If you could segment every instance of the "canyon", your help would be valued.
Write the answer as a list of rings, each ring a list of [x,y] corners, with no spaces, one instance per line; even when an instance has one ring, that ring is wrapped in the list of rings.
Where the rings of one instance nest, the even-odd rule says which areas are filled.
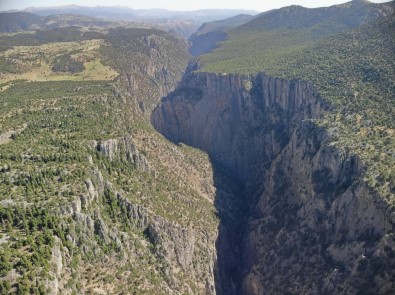
[[[254,16],[244,14],[206,23],[186,40],[191,33],[183,20],[188,14],[198,18],[203,11],[185,14],[182,19],[164,19],[166,32],[138,23],[111,22],[85,16],[55,15],[46,18],[20,12],[4,12],[1,27],[21,32],[0,35],[0,176],[0,294],[190,294],[223,295],[310,294],[392,294],[395,287],[395,128],[394,79],[395,74],[393,2],[379,4],[356,0],[339,5],[312,9],[294,5],[265,12]],[[42,23],[41,29],[33,23],[54,20],[53,26]],[[17,27],[30,19],[32,26]]]
[[[263,73],[248,75],[198,72],[196,65],[191,65],[178,88],[163,100],[161,104],[153,113],[151,119],[156,129],[174,143],[184,143],[206,151],[214,165],[214,179],[216,169],[227,172],[237,182],[240,189],[238,207],[228,211],[221,217],[217,243],[217,263],[216,294],[329,294],[340,293],[355,294],[361,291],[388,295],[394,287],[394,282],[388,278],[394,277],[394,237],[392,233],[395,221],[393,209],[366,185],[362,176],[364,168],[358,156],[340,152],[330,145],[330,137],[327,131],[314,122],[332,107],[322,99],[310,83],[301,81],[291,81],[267,76]],[[216,206],[221,213],[223,202],[217,199]],[[220,181],[213,180],[218,185]]]

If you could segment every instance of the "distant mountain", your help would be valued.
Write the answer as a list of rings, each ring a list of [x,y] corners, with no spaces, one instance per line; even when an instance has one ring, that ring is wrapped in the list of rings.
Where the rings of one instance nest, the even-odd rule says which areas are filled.
[[[212,22],[204,23],[199,29],[196,33],[196,35],[202,35],[210,32],[217,31],[225,31],[231,28],[237,27],[242,25],[254,19],[253,15],[244,14],[240,14],[226,19],[213,21]]]
[[[185,39],[189,38],[192,34],[196,32],[200,25],[201,24],[197,22],[192,20],[175,20],[169,19],[167,20],[160,20],[157,22],[152,22],[153,26],[159,29],[163,30],[167,32],[172,32],[184,37]]]
[[[72,26],[101,27],[108,27],[117,25],[117,23],[112,21],[108,21],[90,17],[79,15],[62,14],[60,15],[52,15],[44,18],[46,27],[49,28]]]
[[[117,24],[112,22],[137,22],[147,25],[147,24],[169,32],[174,32],[186,38],[192,35],[203,23],[230,18],[242,14],[248,14],[255,15],[259,12],[251,10],[225,9],[210,9],[191,11],[173,11],[162,9],[148,9],[136,10],[126,7],[106,7],[102,6],[92,7],[73,5],[68,6],[28,8],[23,11],[4,12],[0,14],[0,32],[15,32],[29,30],[58,27],[70,25],[107,27]]]
[[[90,17],[81,15],[69,15],[65,14],[59,15],[41,16],[26,12],[5,12],[0,14],[0,32],[11,33],[36,30],[41,29],[48,29],[71,26],[100,27],[109,27],[119,25],[118,23],[112,21],[108,21]]]
[[[68,6],[33,8],[27,8],[25,11],[44,16],[56,14],[76,14],[89,16],[93,17],[110,19],[115,20],[123,20],[127,21],[136,20],[143,20],[174,19],[187,19],[196,21],[201,23],[216,20],[228,18],[240,14],[250,14],[254,15],[259,12],[253,10],[231,9],[207,9],[192,11],[173,11],[162,9],[145,9],[135,10],[128,7],[124,7],[118,6],[114,7],[108,6],[102,6],[90,7],[74,5],[70,5]]]
[[[93,8],[94,7],[88,7],[73,5],[67,5],[69,6],[45,7],[34,7],[25,9],[25,11],[33,13],[38,15],[45,16],[62,14],[81,15],[98,18],[103,18],[115,20],[121,20],[119,19],[128,20],[134,20],[138,17],[134,14],[134,10],[124,7],[102,7],[98,6]]]
[[[11,13],[0,13],[0,32],[5,32],[9,33],[21,31],[32,30],[43,28],[45,24],[43,17],[27,12],[13,12]]]
[[[358,0],[354,0],[343,4],[313,9],[299,6],[291,6],[274,10],[258,15],[250,21],[238,27],[227,30],[227,42],[220,44],[220,48],[202,59],[206,70],[218,72],[256,72],[269,69],[274,65],[278,67],[277,61],[286,55],[289,59],[293,54],[322,39],[357,27],[379,18],[388,16],[395,11],[394,1],[381,4]]]
[[[343,4],[327,7],[313,8],[313,9],[295,5],[273,10],[260,14],[251,21],[243,26],[243,28],[250,29],[271,29],[290,28],[294,29],[312,27],[317,25],[329,27],[330,26],[338,30],[356,27],[380,16],[385,16],[389,14],[393,11],[393,4],[389,3],[378,4],[362,0],[354,0]]]

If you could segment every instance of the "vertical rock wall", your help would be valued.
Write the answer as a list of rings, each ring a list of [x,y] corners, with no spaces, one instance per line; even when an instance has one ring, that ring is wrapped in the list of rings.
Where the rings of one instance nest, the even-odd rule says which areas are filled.
[[[290,81],[269,77],[264,74],[250,76],[196,72],[186,76],[178,89],[166,98],[152,115],[152,123],[160,132],[174,142],[183,142],[206,151],[216,165],[222,167],[242,183],[243,190],[240,194],[240,199],[248,208],[242,218],[235,221],[238,232],[227,230],[233,226],[222,221],[217,244],[218,262],[219,271],[218,294],[318,294],[322,292],[329,294],[340,293],[355,294],[361,291],[385,294],[395,286],[392,279],[395,251],[393,210],[363,182],[363,167],[357,156],[340,154],[337,150],[329,145],[327,133],[313,122],[330,108],[320,98],[311,84],[301,81]],[[222,252],[231,253],[237,263],[225,263]],[[224,249],[224,245],[235,245],[232,250]]]

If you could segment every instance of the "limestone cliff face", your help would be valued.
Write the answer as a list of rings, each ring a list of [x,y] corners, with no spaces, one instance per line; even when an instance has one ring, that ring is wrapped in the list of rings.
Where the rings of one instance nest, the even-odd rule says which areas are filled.
[[[136,147],[131,138],[127,137],[123,137],[116,139],[111,139],[98,143],[95,142],[94,145],[96,145],[97,150],[106,156],[112,161],[115,157],[121,157],[132,164],[133,164],[136,170],[143,172],[152,172],[149,164],[147,159],[142,155],[138,151]]]
[[[217,245],[218,269],[217,294],[354,294],[363,291],[387,295],[395,286],[390,278],[394,276],[394,212],[378,195],[371,191],[363,181],[363,166],[357,156],[339,153],[335,148],[330,146],[328,133],[313,122],[330,108],[320,98],[311,84],[301,81],[290,81],[269,77],[264,74],[249,76],[196,72],[186,76],[178,89],[165,99],[152,115],[152,122],[159,131],[174,142],[183,142],[207,151],[213,161],[238,179],[244,188],[239,199],[248,206],[245,215],[233,223],[244,223],[236,226],[238,233],[226,229],[233,226],[228,221],[221,224]],[[230,254],[223,258],[223,251]],[[222,205],[218,202],[219,211]]]
[[[162,97],[175,89],[182,77],[190,56],[188,52],[188,44],[186,40],[165,34],[160,31],[152,30],[139,36],[130,37],[130,33],[122,31],[118,33],[118,39],[110,39],[114,47],[119,47],[120,52],[125,49],[118,45],[128,41],[131,51],[124,55],[114,51],[114,55],[120,54],[118,62],[121,74],[118,78],[116,83],[118,94],[122,96],[125,102],[128,100],[135,102],[137,112],[145,114],[148,118],[152,111],[157,105]]]
[[[395,286],[389,278],[394,275],[392,266],[395,262],[393,257],[394,239],[392,232],[394,226],[390,211],[385,202],[372,192],[361,179],[362,167],[358,157],[340,154],[326,144],[326,133],[310,122],[304,122],[295,129],[288,144],[272,162],[264,176],[263,183],[260,187],[262,191],[257,202],[253,203],[242,241],[242,274],[239,294],[277,294],[287,292],[294,294],[356,294],[363,291],[379,294],[385,294]],[[250,187],[250,195],[257,188]]]
[[[214,273],[216,261],[215,248],[216,238],[218,234],[215,226],[208,228],[200,227],[196,224],[189,226],[162,216],[155,212],[155,208],[145,206],[130,198],[126,192],[118,188],[116,181],[109,179],[105,172],[102,173],[97,158],[88,158],[90,170],[84,184],[84,193],[77,197],[73,201],[59,207],[58,215],[65,217],[79,230],[68,233],[68,239],[71,244],[81,249],[81,255],[103,257],[106,263],[106,270],[120,268],[125,262],[132,261],[136,264],[139,260],[146,259],[155,260],[155,265],[159,268],[165,280],[157,294],[215,294],[215,282]],[[96,152],[98,157],[103,157],[107,160],[108,166],[115,163],[124,162],[133,167],[144,178],[157,178],[159,173],[156,169],[157,161],[150,162],[139,150],[138,145],[139,139],[127,136],[98,141],[91,140],[87,145],[89,149]],[[70,294],[67,284],[67,279],[71,272],[66,263],[72,260],[75,254],[70,252],[58,240],[53,250],[52,259],[54,265],[51,271],[53,279],[47,282],[46,286],[51,288],[51,294]],[[106,207],[110,205],[121,209],[117,212],[122,218],[122,223],[131,230],[127,231],[118,222],[110,221]],[[85,261],[78,267],[81,294],[92,287],[92,281],[83,277]],[[123,256],[122,261],[117,261],[110,253],[103,250],[114,246]],[[202,191],[207,189],[206,198],[213,199],[215,195],[209,182],[204,186],[200,185]],[[163,150],[160,142],[147,138],[155,149],[161,150],[166,154],[168,150]],[[110,287],[104,282],[98,287],[102,290],[110,290],[114,282],[109,282]],[[188,172],[196,177],[195,181],[202,182],[192,167],[188,166]],[[149,269],[146,276],[152,275],[158,271]],[[170,155],[163,155],[168,161],[176,159]],[[179,169],[178,173],[182,173],[182,163],[173,169]],[[181,152],[176,150],[181,158],[185,155]],[[62,257],[66,264],[66,268],[62,263]],[[113,291],[102,291],[111,294]],[[192,201],[184,197],[192,205]],[[210,173],[208,168],[204,173]]]
[[[323,109],[322,104],[312,86],[304,82],[294,82],[268,77],[263,74],[254,77],[229,74],[197,73],[187,77],[179,88],[163,101],[162,106],[155,111],[152,117],[152,121],[155,127],[173,141],[182,142],[199,148],[208,152],[212,158],[222,164],[240,179],[244,181],[250,180],[263,165],[268,165],[272,160],[284,147],[292,133],[292,128],[303,119],[318,117]]]

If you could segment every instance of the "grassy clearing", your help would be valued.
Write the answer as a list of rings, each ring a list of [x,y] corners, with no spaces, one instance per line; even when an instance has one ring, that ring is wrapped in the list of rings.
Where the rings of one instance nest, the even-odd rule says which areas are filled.
[[[109,66],[102,65],[98,51],[96,50],[104,44],[104,40],[86,40],[88,41],[51,43],[38,46],[16,46],[0,54],[0,80],[5,83],[18,79],[23,79],[29,81],[61,81],[70,80],[74,81],[93,80],[112,80],[119,74]],[[54,72],[51,67],[56,59],[63,55],[72,53],[71,58],[83,63],[85,69],[81,72],[75,74],[64,72]],[[1,90],[3,91],[7,88],[3,86]]]

